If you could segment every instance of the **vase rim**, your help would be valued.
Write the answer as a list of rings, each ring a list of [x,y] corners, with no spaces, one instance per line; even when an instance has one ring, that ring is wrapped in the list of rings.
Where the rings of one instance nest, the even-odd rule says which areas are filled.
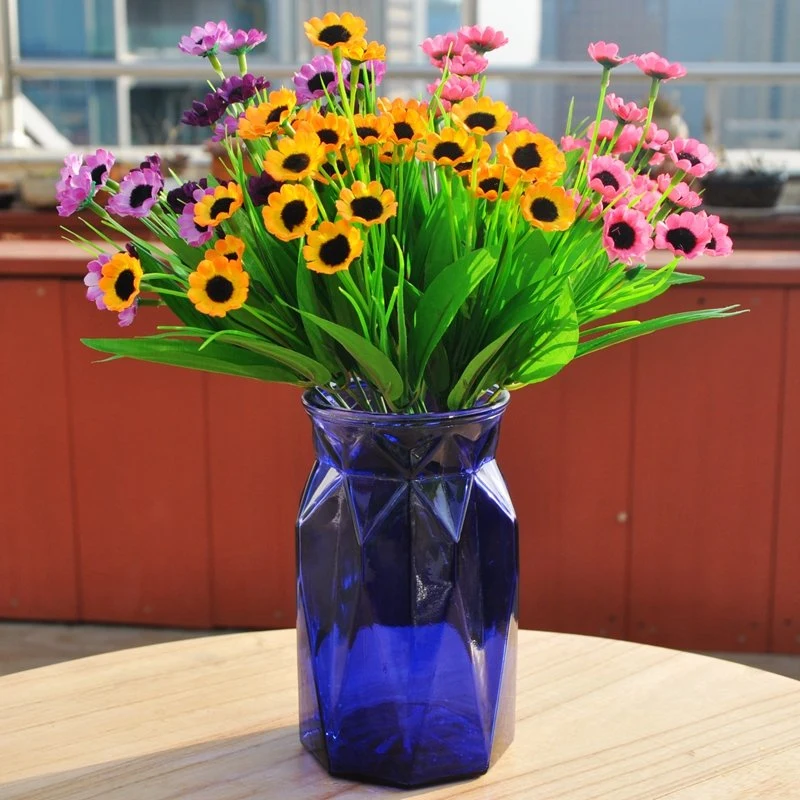
[[[476,406],[466,409],[462,409],[414,414],[390,413],[336,408],[322,403],[317,389],[310,389],[302,394],[303,405],[310,416],[337,423],[382,426],[404,426],[409,427],[433,424],[460,424],[476,421],[486,421],[503,413],[510,402],[510,392],[504,388],[490,404]]]

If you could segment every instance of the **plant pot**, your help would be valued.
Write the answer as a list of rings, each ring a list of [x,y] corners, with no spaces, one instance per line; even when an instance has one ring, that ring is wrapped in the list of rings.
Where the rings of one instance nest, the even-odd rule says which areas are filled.
[[[738,173],[718,171],[704,176],[702,180],[704,204],[717,207],[772,208],[777,204],[787,179],[786,173],[774,173],[750,172]]]
[[[307,392],[303,402],[312,422],[316,460],[304,492],[297,524],[298,656],[301,742],[332,775],[369,782],[409,787],[466,778],[484,773],[514,738],[518,563],[517,520],[495,458],[500,424],[509,396],[490,406],[451,413],[419,415],[386,415],[334,409]]]

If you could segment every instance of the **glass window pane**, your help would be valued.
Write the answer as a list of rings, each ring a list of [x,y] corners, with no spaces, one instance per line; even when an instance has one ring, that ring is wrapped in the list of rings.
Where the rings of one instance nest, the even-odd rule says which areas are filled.
[[[183,35],[187,35],[193,26],[204,24],[208,20],[214,21],[224,18],[232,28],[269,30],[274,15],[270,13],[272,4],[269,0],[238,0],[234,3],[226,3],[221,6],[217,0],[136,0],[132,2],[127,3],[128,49],[132,52],[143,55],[182,56],[176,46]],[[269,37],[265,46],[260,46],[258,50],[259,57],[270,55],[273,50]]]
[[[168,143],[191,144],[201,144],[211,137],[210,129],[206,127],[194,127],[185,125],[180,122],[183,111],[191,107],[192,101],[203,98],[209,91],[209,87],[204,84],[175,83],[177,84],[135,85],[130,92],[130,101],[132,136],[132,144],[140,145]]]
[[[26,0],[18,3],[20,49],[22,57],[33,58],[113,58],[115,53],[113,5],[109,0]]]
[[[114,144],[118,141],[116,109],[116,88],[114,80],[24,80],[22,84],[22,91],[64,136],[76,145],[105,144]]]

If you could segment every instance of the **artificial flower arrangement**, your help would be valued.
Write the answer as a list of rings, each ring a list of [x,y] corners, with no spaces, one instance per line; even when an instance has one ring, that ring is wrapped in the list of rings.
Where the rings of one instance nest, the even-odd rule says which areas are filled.
[[[726,226],[717,217],[694,209],[702,202],[692,183],[715,167],[714,155],[696,139],[671,139],[650,120],[661,83],[681,76],[686,70],[653,53],[621,57],[618,46],[597,41],[587,52],[602,69],[596,117],[589,125],[568,123],[560,143],[539,132],[534,123],[485,94],[487,54],[508,41],[501,32],[476,26],[426,40],[421,46],[440,73],[424,101],[380,97],[379,87],[385,75],[385,46],[366,39],[366,22],[350,13],[329,14],[304,23],[309,40],[324,51],[295,73],[293,87],[276,89],[247,71],[247,53],[267,38],[262,31],[230,30],[224,21],[194,28],[178,45],[183,52],[208,59],[220,84],[183,114],[183,123],[211,128],[230,156],[230,180],[186,182],[167,192],[158,156],[152,155],[117,183],[109,177],[114,158],[107,150],[67,157],[58,189],[60,215],[91,209],[102,220],[105,231],[88,224],[100,241],[74,236],[92,255],[85,280],[88,298],[128,326],[147,304],[166,304],[181,322],[144,337],[85,340],[88,346],[112,355],[317,388],[332,405],[380,412],[419,413],[461,409],[554,375],[573,359],[662,328],[732,314],[735,308],[698,310],[646,320],[621,320],[613,315],[656,297],[673,285],[701,279],[675,271],[680,259],[731,252]],[[630,61],[651,78],[650,103],[644,109],[607,91],[613,69]],[[674,256],[665,266],[653,270],[641,262],[654,246]],[[125,217],[140,218],[158,242],[133,236],[124,225]],[[226,77],[220,56],[236,55],[240,74]],[[96,201],[99,191],[109,194],[104,206]],[[651,178],[654,165],[669,166]]]

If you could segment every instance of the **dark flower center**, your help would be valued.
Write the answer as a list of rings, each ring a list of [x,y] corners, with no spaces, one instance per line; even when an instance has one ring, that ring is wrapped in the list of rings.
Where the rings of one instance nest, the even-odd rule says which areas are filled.
[[[470,129],[477,128],[481,128],[487,130],[495,126],[497,122],[496,117],[494,114],[483,112],[475,112],[465,117],[465,123]]]
[[[300,225],[306,220],[308,212],[307,205],[300,199],[288,202],[281,211],[280,217],[287,230],[291,231],[296,227]]]
[[[311,160],[309,155],[305,153],[295,153],[288,156],[283,162],[283,168],[289,172],[300,173],[309,167]]]
[[[206,282],[206,293],[213,302],[220,303],[225,303],[232,297],[234,290],[233,284],[229,279],[219,275],[215,275]]]
[[[497,177],[489,177],[479,181],[478,185],[483,192],[487,193],[491,191],[500,192],[501,180]]]
[[[712,251],[716,251],[717,246],[716,239],[712,237],[706,247],[707,250]]]
[[[322,143],[330,145],[337,145],[340,140],[339,134],[335,130],[323,128],[316,132],[318,137]]]
[[[514,152],[512,158],[513,163],[519,168],[523,170],[528,170],[540,166],[542,160],[535,143],[528,143],[517,148]]]
[[[670,229],[666,235],[666,239],[672,246],[676,250],[686,253],[692,252],[696,247],[697,243],[697,239],[694,233],[686,228],[680,227],[678,228]]]
[[[414,133],[413,127],[408,123],[404,121],[394,123],[394,131],[395,135],[398,140],[404,139],[409,140],[413,139]]]
[[[224,255],[227,260],[232,261],[238,260],[239,256],[237,255],[239,254],[234,251],[229,251],[231,252],[226,252]]]
[[[446,142],[441,142],[434,147],[433,152],[434,159],[438,160],[443,159],[450,159],[452,162],[464,156],[465,151],[458,143],[445,141]]]
[[[537,220],[543,222],[552,222],[558,219],[559,215],[558,209],[555,203],[551,199],[541,197],[533,200],[530,208],[532,216]]]
[[[139,208],[148,200],[152,198],[153,191],[153,187],[148,184],[141,184],[136,186],[135,186],[131,193],[129,203],[132,208]]]
[[[234,202],[233,198],[223,197],[215,200],[210,209],[210,217],[213,219],[220,215],[229,213],[230,208]]]
[[[351,39],[351,32],[344,26],[338,24],[325,27],[318,33],[318,40],[330,46],[334,46],[341,43],[345,43]]]
[[[209,230],[209,226],[204,226],[199,224],[195,222],[194,226],[199,233],[205,233]]]
[[[692,166],[700,165],[700,159],[693,154],[688,152],[683,151],[676,154],[678,160],[685,160],[689,161]]]
[[[369,137],[379,138],[379,132],[374,127],[368,126],[362,126],[356,128],[357,135],[362,139],[365,139]]]
[[[379,198],[371,196],[354,198],[350,205],[353,215],[361,218],[367,221],[371,221],[377,219],[383,214],[384,210],[383,204]]]
[[[275,123],[281,121],[281,116],[284,112],[288,111],[288,105],[282,105],[274,108],[267,117],[266,120],[267,123]]]
[[[323,71],[314,75],[308,82],[308,88],[311,93],[319,91],[324,92],[331,83],[335,83],[337,79],[336,73],[329,71]]]
[[[625,222],[618,222],[611,225],[608,230],[608,234],[617,249],[623,250],[632,248],[636,240],[636,236],[634,228],[629,224]]]
[[[322,244],[319,250],[319,257],[322,262],[328,266],[336,266],[340,265],[346,261],[350,254],[351,249],[349,241],[344,234],[339,234],[332,239]]]
[[[114,289],[117,296],[124,301],[128,300],[135,290],[135,277],[134,272],[130,269],[124,269],[117,277],[114,284]]]
[[[619,183],[616,177],[611,171],[603,170],[596,174],[595,178],[600,180],[604,186],[610,186],[615,189],[619,189]]]
[[[91,170],[91,177],[92,181],[96,184],[100,184],[104,176],[108,170],[107,166],[104,164],[98,164],[95,168]]]

